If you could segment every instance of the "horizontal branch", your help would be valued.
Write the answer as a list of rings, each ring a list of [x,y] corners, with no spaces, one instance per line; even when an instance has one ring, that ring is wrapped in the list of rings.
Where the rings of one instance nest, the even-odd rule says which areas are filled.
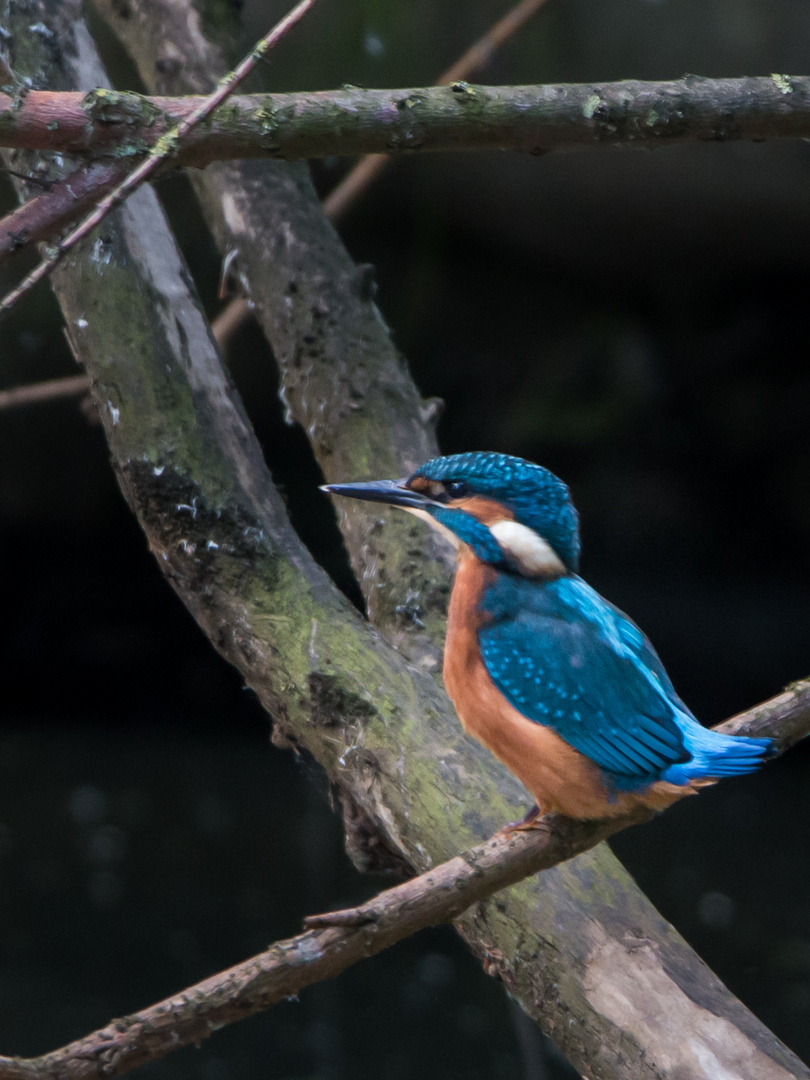
[[[394,90],[369,90],[351,87],[325,92],[234,96],[204,125],[188,135],[177,162],[200,167],[214,160],[263,157],[292,159],[372,153],[506,149],[532,153],[607,145],[625,145],[650,148],[682,142],[810,137],[810,77],[784,76],[713,79],[689,75],[678,81],[491,87],[455,82],[447,86]],[[31,92],[18,99],[0,93],[0,146],[120,157],[139,157],[199,107],[201,98],[148,97],[98,88],[87,93]]]
[[[598,822],[573,821],[558,815],[547,815],[531,832],[501,833],[411,880],[383,892],[359,907],[305,919],[306,933],[274,944],[267,950],[150,1007],[120,1019],[56,1051],[31,1059],[0,1058],[0,1080],[94,1080],[123,1074],[192,1043],[197,1044],[222,1027],[260,1012],[313,984],[334,977],[364,958],[375,955],[425,927],[447,922],[499,890],[578,855],[622,829],[649,819],[650,814],[643,810],[622,818]],[[810,730],[810,680],[805,680],[767,702],[720,725],[717,730],[736,734],[772,736],[781,752]]]
[[[206,125],[189,133],[171,165],[202,167],[218,160],[270,157],[288,160],[336,155],[370,154],[349,185],[348,178],[325,203],[326,212],[340,214],[348,191],[369,181],[389,155],[399,152],[507,149],[538,154],[554,150],[619,144],[650,148],[681,142],[810,137],[810,78],[775,75],[761,78],[711,79],[688,76],[677,82],[653,83],[634,82],[516,87],[485,87],[456,82],[448,86],[400,90],[363,90],[356,88],[316,93],[233,96]],[[30,92],[19,98],[0,93],[0,146],[94,157],[93,165],[83,166],[0,221],[0,262],[28,243],[51,239],[120,183],[128,167],[199,108],[202,97],[150,97],[100,88],[87,92]]]

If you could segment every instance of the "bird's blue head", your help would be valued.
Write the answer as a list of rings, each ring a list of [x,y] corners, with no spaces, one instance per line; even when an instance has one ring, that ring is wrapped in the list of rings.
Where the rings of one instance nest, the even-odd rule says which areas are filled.
[[[528,576],[554,577],[567,572],[577,572],[579,557],[579,522],[566,485],[547,469],[511,455],[487,452],[473,452],[432,459],[403,480],[325,486],[326,491],[360,499],[390,503],[420,515],[460,543],[465,544],[484,562]]]

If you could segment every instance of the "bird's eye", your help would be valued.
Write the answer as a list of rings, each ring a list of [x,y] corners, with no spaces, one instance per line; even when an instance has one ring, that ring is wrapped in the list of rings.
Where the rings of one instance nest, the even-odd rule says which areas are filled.
[[[470,493],[470,487],[465,481],[451,481],[444,484],[447,494],[453,498],[460,498],[464,497]]]

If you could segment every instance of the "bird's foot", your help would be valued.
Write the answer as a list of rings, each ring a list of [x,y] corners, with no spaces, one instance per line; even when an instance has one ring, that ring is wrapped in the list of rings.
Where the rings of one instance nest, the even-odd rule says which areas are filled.
[[[508,823],[501,828],[498,832],[505,833],[510,833],[524,831],[528,831],[539,827],[538,819],[540,818],[542,812],[539,805],[535,804],[530,809],[522,820]]]

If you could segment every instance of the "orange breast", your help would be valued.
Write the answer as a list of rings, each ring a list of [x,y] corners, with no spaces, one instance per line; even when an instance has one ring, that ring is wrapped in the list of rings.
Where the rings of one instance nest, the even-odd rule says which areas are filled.
[[[494,579],[495,571],[478,560],[468,551],[461,556],[449,609],[443,673],[446,687],[464,728],[490,750],[530,791],[542,812],[557,810],[573,818],[596,819],[617,816],[640,803],[652,809],[661,809],[694,790],[689,784],[683,788],[659,781],[643,791],[615,794],[606,788],[600,768],[550,729],[526,718],[512,706],[494,684],[482,660],[476,633],[486,617],[478,610],[483,592]]]

